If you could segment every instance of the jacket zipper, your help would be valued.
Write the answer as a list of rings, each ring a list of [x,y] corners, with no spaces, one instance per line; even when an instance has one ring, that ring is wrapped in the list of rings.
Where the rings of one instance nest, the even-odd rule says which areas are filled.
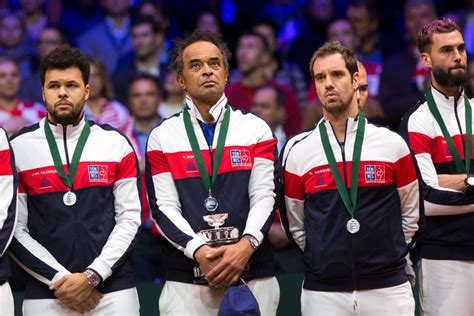
[[[465,142],[463,137],[463,133],[461,125],[458,114],[457,109],[457,101],[455,97],[454,100],[454,110],[457,124],[460,132],[462,147],[464,155],[465,155]]]
[[[77,243],[79,250],[80,265],[82,270],[85,270],[86,265],[85,264],[83,258],[82,236],[80,223],[79,212],[78,208],[73,205],[69,207],[73,208],[75,223],[74,227],[75,225],[77,239]],[[63,141],[66,160],[68,167],[68,171],[69,173],[70,164],[69,153],[68,155],[67,139],[66,134],[67,136],[67,129],[64,125],[63,128]],[[68,189],[73,189],[72,187]]]
[[[347,188],[347,185],[348,181],[347,176],[346,159],[345,154],[345,145],[347,137],[347,132],[348,120],[346,120],[345,128],[344,139],[343,143],[340,143],[336,136],[337,141],[341,150],[343,166],[344,178],[344,182]],[[351,264],[351,268],[353,283],[354,291],[358,290],[357,289],[357,285],[355,272],[354,257],[352,250],[352,234],[349,234],[349,251]],[[357,302],[355,296],[354,299],[354,304],[353,306],[355,311],[357,304]],[[333,131],[334,135],[336,135],[334,131],[334,128]],[[331,126],[332,128],[332,123]]]

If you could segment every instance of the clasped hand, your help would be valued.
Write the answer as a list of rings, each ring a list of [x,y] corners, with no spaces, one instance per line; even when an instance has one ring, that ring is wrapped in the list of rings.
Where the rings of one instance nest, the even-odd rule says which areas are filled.
[[[198,249],[195,255],[196,260],[199,264],[205,276],[205,278],[211,286],[228,286],[238,281],[248,262],[254,251],[248,240],[242,238],[239,242],[231,245],[227,245],[216,248],[212,248],[206,245]]]
[[[80,313],[85,313],[90,311],[96,307],[102,297],[102,294],[89,284],[86,277],[83,273],[72,273],[74,274],[66,275],[52,285],[49,289],[54,291],[54,295],[60,300],[60,304]]]

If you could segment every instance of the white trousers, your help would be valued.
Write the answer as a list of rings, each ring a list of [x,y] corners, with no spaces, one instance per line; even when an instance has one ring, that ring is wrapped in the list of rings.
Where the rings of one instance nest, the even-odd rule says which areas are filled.
[[[173,315],[180,316],[213,315],[217,315],[219,307],[225,293],[226,289],[186,283],[170,281],[166,281],[159,299],[159,305],[160,315],[165,316],[169,316]],[[275,277],[258,279],[247,282],[248,286],[256,298],[262,316],[269,316],[276,315],[280,294],[278,282]]]
[[[107,315],[114,316],[118,315],[123,316],[139,316],[139,301],[136,287],[124,290],[104,294],[98,305],[90,313],[81,314],[62,307],[57,299],[25,299],[23,303],[23,315],[26,316],[34,315],[57,316],[76,316],[83,315],[92,316]]]
[[[422,259],[419,276],[420,284],[420,299],[422,315],[445,315],[468,316],[474,315],[474,261],[446,260],[438,260]]]
[[[303,316],[316,315],[328,316],[333,315],[341,316],[345,315],[378,316],[385,316],[392,315],[397,316],[414,315],[415,311],[415,303],[410,284],[407,282],[397,286],[385,288],[369,290],[364,290],[349,292],[336,292],[314,291],[302,289],[301,302]]]
[[[12,294],[11,289],[8,282],[5,282],[4,284],[0,286],[0,315],[5,316],[13,316],[14,314],[14,300]]]

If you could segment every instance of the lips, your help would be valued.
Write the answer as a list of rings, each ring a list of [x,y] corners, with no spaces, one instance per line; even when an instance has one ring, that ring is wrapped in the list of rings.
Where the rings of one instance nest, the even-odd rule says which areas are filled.
[[[55,104],[56,107],[63,106],[73,106],[72,103],[65,101],[60,101]]]
[[[216,82],[212,80],[206,80],[208,81],[204,81],[201,85],[203,86],[211,84],[213,85],[217,83]]]

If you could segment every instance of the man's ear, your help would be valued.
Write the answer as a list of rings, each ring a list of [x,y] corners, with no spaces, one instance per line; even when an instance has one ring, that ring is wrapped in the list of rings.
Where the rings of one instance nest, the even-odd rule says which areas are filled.
[[[87,84],[85,86],[85,100],[88,100],[89,99],[90,91],[90,86],[91,85]]]
[[[424,66],[431,69],[432,67],[432,61],[430,55],[427,53],[421,53],[421,59],[423,66]]]
[[[352,83],[353,85],[353,91],[356,91],[358,88],[359,73],[357,72],[356,71],[353,75]]]
[[[184,79],[182,75],[178,75],[177,73],[176,78],[176,79],[180,87],[183,91],[186,91],[186,84]]]

